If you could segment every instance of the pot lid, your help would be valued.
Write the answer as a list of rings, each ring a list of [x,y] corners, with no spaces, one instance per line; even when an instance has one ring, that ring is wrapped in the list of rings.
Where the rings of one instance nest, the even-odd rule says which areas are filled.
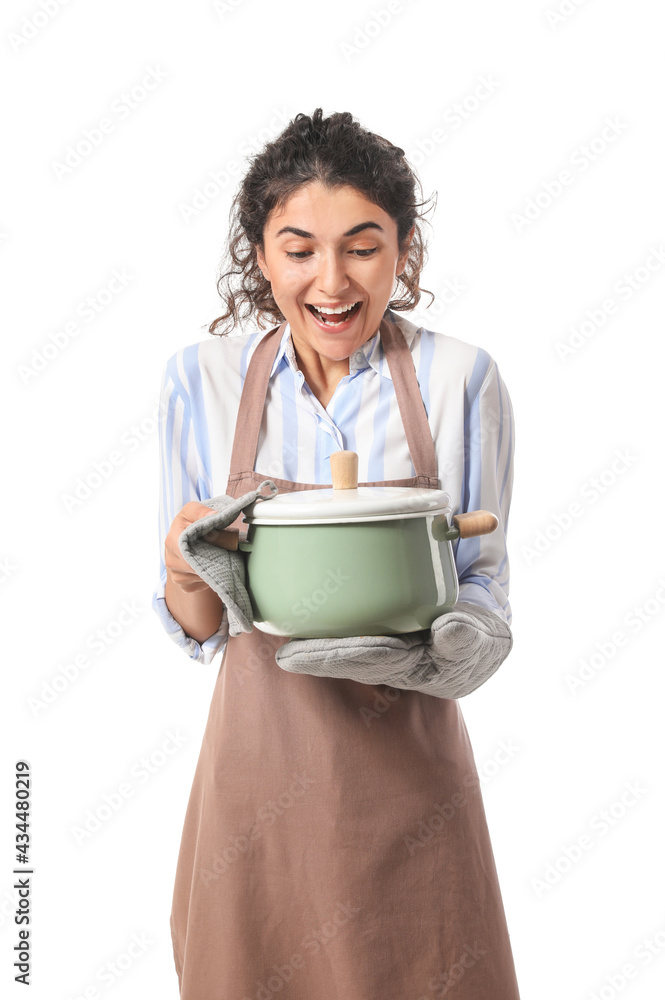
[[[382,486],[336,489],[309,489],[280,494],[256,502],[246,510],[244,517],[248,523],[292,523],[325,522],[329,523],[370,519],[390,519],[400,517],[416,517],[428,512],[444,512],[450,508],[450,496],[443,491],[434,489]]]

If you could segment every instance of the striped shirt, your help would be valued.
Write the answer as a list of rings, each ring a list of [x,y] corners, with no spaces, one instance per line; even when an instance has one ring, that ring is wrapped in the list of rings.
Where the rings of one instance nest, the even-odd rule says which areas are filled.
[[[509,574],[506,533],[512,488],[514,440],[512,404],[495,362],[485,350],[444,334],[419,328],[398,313],[388,312],[409,345],[436,450],[440,487],[450,495],[452,514],[487,508],[499,517],[499,527],[489,535],[454,541],[453,550],[460,585],[459,600],[485,607],[510,623]],[[358,481],[367,482],[409,478],[415,475],[387,362],[378,332],[349,357],[349,374],[341,379],[325,409],[310,389],[298,367],[287,323],[271,372],[254,468],[262,475],[301,483],[330,484],[329,454],[342,448],[358,452]],[[182,348],[168,359],[162,377],[159,417],[160,494],[159,503],[160,580],[151,602],[169,635],[191,658],[208,664],[226,644],[229,629],[225,610],[218,631],[201,644],[187,635],[170,613],[164,597],[165,580],[164,544],[171,522],[188,500],[205,500],[226,493],[237,412],[248,363],[265,330],[244,335],[218,336]]]

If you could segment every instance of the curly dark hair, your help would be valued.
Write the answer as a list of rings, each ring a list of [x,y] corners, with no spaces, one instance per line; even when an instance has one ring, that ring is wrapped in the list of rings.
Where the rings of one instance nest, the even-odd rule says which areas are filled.
[[[216,284],[227,311],[208,326],[208,333],[220,335],[228,333],[242,320],[256,313],[259,329],[263,329],[263,318],[267,317],[271,326],[285,320],[273,297],[270,283],[263,275],[257,262],[256,247],[264,250],[264,229],[270,212],[276,207],[281,210],[294,190],[308,183],[318,180],[329,188],[351,186],[390,215],[397,224],[399,254],[405,252],[409,231],[415,226],[405,270],[396,279],[402,287],[402,296],[388,302],[388,310],[409,310],[417,306],[423,290],[434,300],[433,293],[419,287],[419,279],[428,255],[417,220],[430,224],[418,210],[429,202],[416,200],[416,188],[422,193],[421,185],[403,150],[382,137],[363,128],[349,112],[335,113],[324,119],[321,107],[310,116],[298,113],[279,136],[250,159],[250,166],[231,205],[228,249]]]

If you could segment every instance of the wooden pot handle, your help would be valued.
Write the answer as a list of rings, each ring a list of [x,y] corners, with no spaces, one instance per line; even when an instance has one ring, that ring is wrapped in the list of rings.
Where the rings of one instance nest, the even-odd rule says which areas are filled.
[[[463,538],[467,538],[490,533],[495,530],[498,525],[498,518],[493,513],[483,510],[475,511],[454,515],[452,519],[454,524],[459,529],[459,537]]]
[[[358,454],[352,451],[342,450],[331,454],[330,461],[333,489],[337,490],[344,489],[357,489],[358,483]]]

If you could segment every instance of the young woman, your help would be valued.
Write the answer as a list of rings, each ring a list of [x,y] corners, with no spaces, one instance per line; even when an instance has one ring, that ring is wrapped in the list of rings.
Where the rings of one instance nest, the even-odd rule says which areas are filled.
[[[171,915],[175,961],[183,1000],[259,1000],[279,995],[295,1000],[421,1000],[450,995],[459,1000],[519,1000],[512,953],[474,758],[458,700],[489,679],[511,649],[506,530],[512,485],[513,421],[510,400],[494,360],[483,349],[417,326],[398,314],[418,304],[424,253],[416,178],[400,148],[363,128],[348,112],[324,117],[318,108],[311,117],[301,114],[251,162],[235,200],[227,270],[218,283],[226,311],[208,328],[213,338],[181,349],[167,362],[162,387],[160,533],[163,554],[160,583],[152,601],[168,632],[192,659],[207,663],[224,650],[184,824]],[[500,525],[492,534],[453,543],[460,591],[457,607],[419,635],[365,640],[288,640],[239,624],[242,584],[237,575],[230,591],[212,588],[181,554],[181,533],[216,510],[205,501],[241,499],[270,477],[281,492],[330,486],[330,453],[345,449],[358,452],[360,484],[445,488],[454,513],[480,508],[495,512]],[[259,328],[229,337],[246,309]]]

